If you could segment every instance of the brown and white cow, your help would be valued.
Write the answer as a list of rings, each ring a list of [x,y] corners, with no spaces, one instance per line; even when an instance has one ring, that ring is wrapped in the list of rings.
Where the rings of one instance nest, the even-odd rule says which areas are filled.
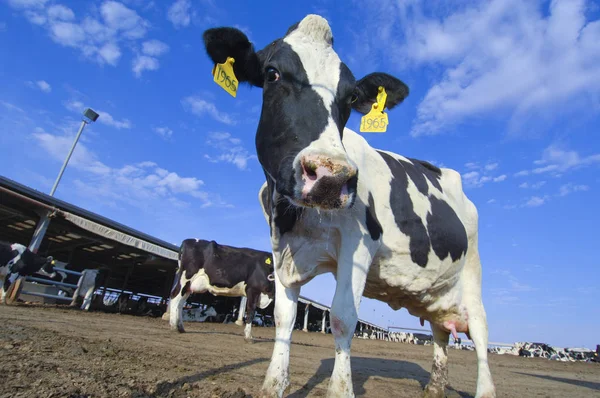
[[[274,294],[274,281],[272,259],[272,254],[258,250],[220,245],[214,241],[208,241],[196,239],[187,239],[182,242],[179,254],[179,266],[169,305],[169,317],[171,328],[184,333],[182,313],[185,302],[191,293],[203,293],[208,292],[216,296],[247,297],[246,311],[244,320],[245,324],[245,340],[252,341],[251,328],[257,306],[263,310],[272,302]]]
[[[326,20],[316,15],[309,15],[289,29],[286,35],[257,52],[242,32],[233,28],[215,28],[204,32],[205,49],[214,63],[224,63],[229,56],[235,58],[234,69],[237,79],[263,89],[262,111],[256,135],[257,154],[267,180],[260,193],[260,200],[270,226],[275,270],[275,302],[276,336],[273,353],[262,389],[264,396],[282,396],[289,383],[289,362],[290,344],[300,287],[320,273],[331,272],[336,275],[337,283],[331,310],[331,327],[335,340],[335,363],[328,389],[328,397],[353,397],[350,358],[350,348],[362,296],[378,299],[396,309],[405,308],[412,314],[430,322],[434,338],[434,361],[430,379],[425,391],[427,396],[443,397],[447,378],[447,346],[450,333],[468,332],[475,343],[478,358],[477,397],[495,397],[495,390],[487,360],[488,329],[481,294],[481,268],[478,250],[478,217],[476,208],[463,192],[460,174],[450,169],[440,169],[428,163],[371,147],[362,136],[345,127],[352,109],[365,114],[376,101],[378,87],[383,86],[388,94],[386,106],[391,110],[409,94],[404,82],[384,73],[373,73],[357,81],[333,48],[333,34]]]

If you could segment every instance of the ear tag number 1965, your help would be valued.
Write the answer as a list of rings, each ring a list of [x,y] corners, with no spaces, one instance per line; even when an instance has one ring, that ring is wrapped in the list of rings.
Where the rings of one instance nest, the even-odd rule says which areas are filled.
[[[362,117],[360,127],[360,132],[365,132],[382,133],[387,131],[388,121],[388,115],[384,111],[387,98],[387,94],[381,85],[378,89],[377,102],[373,104],[369,113]]]
[[[224,64],[216,64],[212,71],[214,83],[215,82],[227,92],[235,98],[237,93],[238,82],[233,69],[234,58],[228,57]]]

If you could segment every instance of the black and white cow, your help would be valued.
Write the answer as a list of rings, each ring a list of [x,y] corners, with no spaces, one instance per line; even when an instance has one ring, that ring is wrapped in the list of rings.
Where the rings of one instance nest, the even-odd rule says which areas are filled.
[[[14,282],[20,277],[33,275],[37,273],[47,276],[51,278],[56,276],[54,269],[54,261],[52,256],[45,257],[32,252],[26,246],[16,243],[11,244],[4,242],[0,242],[0,276],[4,276],[4,281],[2,289],[1,302],[4,305],[7,293]]]
[[[85,311],[89,311],[91,307],[94,292],[100,287],[105,287],[107,279],[110,273],[109,268],[100,268],[96,269],[84,269],[81,276],[78,281],[76,288],[72,295],[73,298],[70,307],[77,307],[80,301],[82,301],[80,308]]]
[[[214,28],[203,33],[206,51],[214,63],[223,63],[228,56],[235,59],[234,70],[238,80],[263,88],[263,105],[256,136],[257,155],[267,179],[258,196],[270,226],[275,269],[275,302],[276,336],[272,358],[261,390],[264,396],[282,396],[289,383],[289,350],[300,287],[320,273],[334,272],[337,282],[331,310],[331,329],[335,339],[335,364],[328,388],[328,396],[343,397],[353,396],[350,359],[350,347],[362,296],[378,299],[396,309],[405,308],[412,314],[430,322],[434,337],[434,360],[430,379],[425,391],[426,396],[443,396],[447,378],[447,346],[450,333],[469,332],[476,346],[478,360],[477,397],[494,397],[495,390],[487,360],[487,321],[481,298],[481,268],[478,250],[478,217],[476,208],[463,192],[460,174],[450,169],[440,169],[428,163],[372,148],[362,136],[345,127],[352,109],[364,114],[372,108],[380,85],[388,92],[386,107],[392,109],[408,95],[408,87],[398,79],[383,73],[373,73],[357,81],[333,49],[333,36],[327,21],[320,16],[309,15],[289,29],[286,35],[257,52],[242,32],[233,28]]]
[[[191,293],[203,293],[208,292],[216,296],[247,297],[246,311],[244,320],[245,326],[245,340],[252,341],[251,328],[257,306],[262,309],[266,308],[273,300],[274,288],[272,257],[270,253],[246,248],[237,248],[218,244],[214,241],[209,241],[194,239],[187,239],[182,242],[179,254],[179,266],[174,287],[171,294],[171,301],[169,305],[169,316],[171,328],[184,332],[182,316],[182,310],[185,302]]]

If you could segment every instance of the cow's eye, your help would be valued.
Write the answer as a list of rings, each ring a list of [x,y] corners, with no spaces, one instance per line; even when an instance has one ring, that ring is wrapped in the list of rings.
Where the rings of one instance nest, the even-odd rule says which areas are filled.
[[[278,81],[280,78],[280,74],[276,69],[272,67],[268,67],[266,70],[266,78],[267,82],[271,82],[270,83]]]
[[[354,93],[352,93],[350,97],[350,101],[351,103],[355,103],[358,99],[358,95],[355,91]]]

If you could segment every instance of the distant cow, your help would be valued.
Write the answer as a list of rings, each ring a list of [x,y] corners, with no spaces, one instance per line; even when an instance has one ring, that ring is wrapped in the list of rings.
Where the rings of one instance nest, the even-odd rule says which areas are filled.
[[[72,297],[73,297],[70,307],[76,307],[80,298],[83,298],[83,302],[80,308],[83,310],[89,311],[92,301],[94,292],[100,287],[104,287],[109,274],[109,268],[100,268],[98,269],[86,269],[82,271],[82,274],[78,282],[77,287]]]
[[[6,296],[11,286],[19,277],[32,275],[36,273],[40,273],[51,278],[56,276],[54,269],[54,261],[52,256],[44,257],[30,251],[26,246],[16,243],[12,244],[4,242],[0,242],[0,275],[5,277],[2,290],[1,303],[5,303]]]
[[[183,240],[179,254],[179,266],[176,277],[175,285],[171,293],[170,314],[170,327],[184,333],[182,310],[185,302],[191,293],[201,293],[208,292],[214,295],[234,297],[247,296],[247,301],[245,319],[245,340],[251,340],[251,327],[257,305],[261,309],[265,308],[273,301],[274,291],[272,257],[270,253],[244,248],[236,248],[217,244],[215,241],[209,241],[194,239]]]

